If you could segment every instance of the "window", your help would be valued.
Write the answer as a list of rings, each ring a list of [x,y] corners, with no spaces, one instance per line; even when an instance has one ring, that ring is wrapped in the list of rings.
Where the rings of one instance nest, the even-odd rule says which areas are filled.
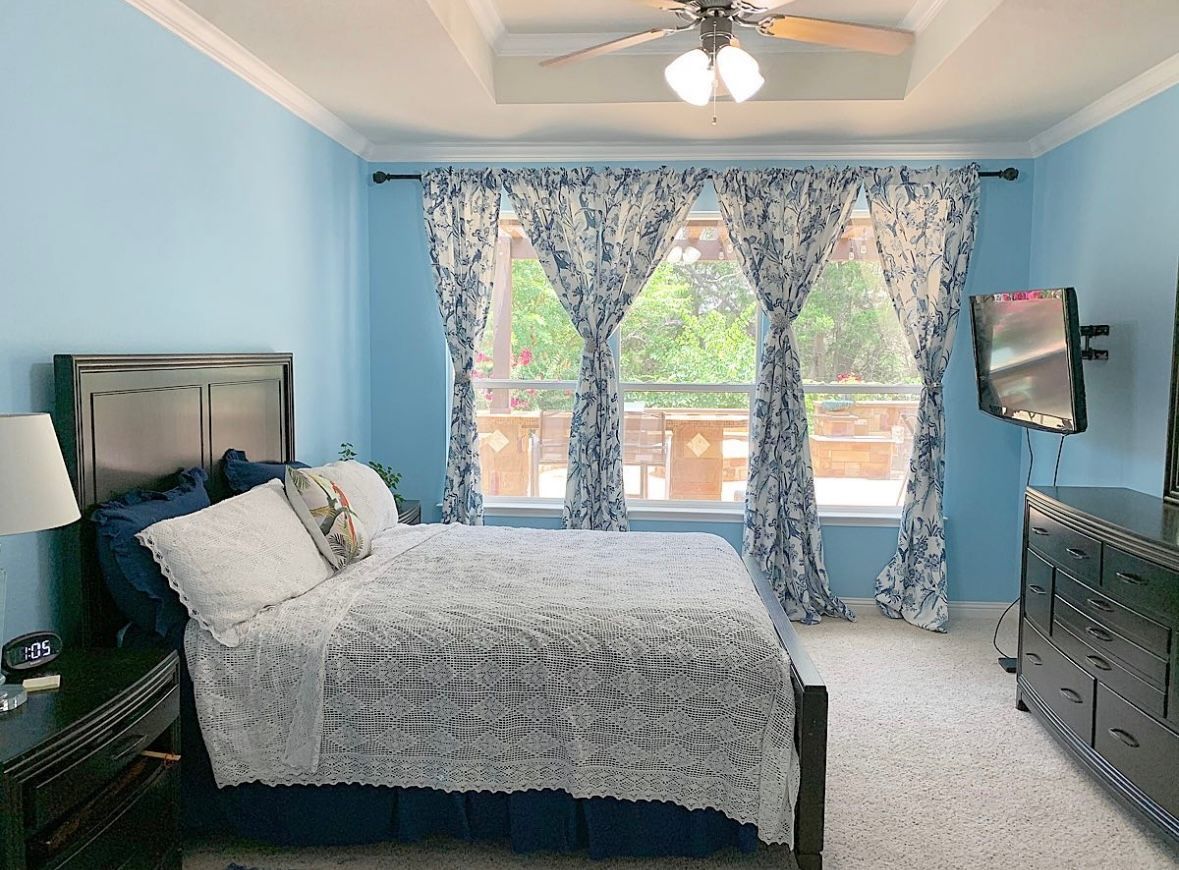
[[[537,255],[518,221],[505,215],[501,220],[496,261],[497,265],[489,318],[475,362],[476,413],[479,432],[482,485],[485,496],[564,498],[571,411],[584,344],[538,262]]]
[[[921,380],[884,281],[870,217],[865,209],[854,213],[794,326],[806,393],[809,441],[820,507],[883,508],[901,506],[912,446]]]
[[[744,502],[749,454],[750,415],[763,319],[754,293],[736,262],[723,220],[714,214],[694,214],[677,234],[675,245],[633,304],[615,340],[624,410],[623,429],[624,474],[629,501],[740,506]],[[867,212],[854,216],[795,326],[803,371],[817,491],[821,507],[883,507],[901,504],[920,382],[883,282]],[[583,344],[539,264],[534,249],[514,216],[502,218],[491,312],[476,360],[476,393],[483,489],[490,501],[564,498],[570,415]]]
[[[748,467],[751,398],[756,375],[761,320],[755,295],[735,258],[727,230],[719,216],[696,215],[678,232],[674,246],[633,304],[621,326],[619,364],[625,410],[623,448],[628,499],[743,504]]]

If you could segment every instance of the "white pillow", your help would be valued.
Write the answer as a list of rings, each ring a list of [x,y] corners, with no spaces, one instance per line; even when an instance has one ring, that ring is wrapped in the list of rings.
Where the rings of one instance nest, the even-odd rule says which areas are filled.
[[[398,525],[398,513],[395,498],[378,474],[367,465],[356,461],[332,462],[331,464],[307,470],[325,477],[337,484],[348,494],[350,505],[369,534],[374,537],[383,531]]]
[[[171,586],[194,618],[224,646],[235,647],[245,638],[246,623],[264,609],[303,594],[330,576],[334,570],[320,553],[288,501],[281,481],[273,481],[189,515],[160,521],[135,536],[152,554]]]

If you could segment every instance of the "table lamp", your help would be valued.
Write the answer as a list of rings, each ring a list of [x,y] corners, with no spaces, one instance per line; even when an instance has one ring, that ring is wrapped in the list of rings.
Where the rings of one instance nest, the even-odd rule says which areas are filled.
[[[69,478],[51,419],[47,413],[0,415],[0,536],[21,534],[49,529],[69,524],[79,519],[80,515],[73,487]],[[27,696],[22,685],[7,685],[0,673],[0,712],[13,709],[23,703]],[[3,636],[6,596],[6,574],[0,564],[0,640]]]

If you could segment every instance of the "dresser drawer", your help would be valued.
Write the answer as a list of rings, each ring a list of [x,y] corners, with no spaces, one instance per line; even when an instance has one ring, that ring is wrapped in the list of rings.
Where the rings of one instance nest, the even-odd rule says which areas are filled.
[[[1020,674],[1047,706],[1084,742],[1091,745],[1093,737],[1093,717],[1095,680],[1059,651],[1030,624],[1025,624],[1022,640]]]
[[[1167,657],[1170,644],[1170,629],[1124,606],[1096,589],[1079,582],[1062,571],[1057,571],[1055,577],[1055,590],[1058,595],[1092,620],[1100,624],[1098,628],[1111,629],[1149,652],[1161,658]]]
[[[70,810],[79,797],[98,789],[135,760],[139,754],[169,728],[179,715],[179,688],[172,685],[149,697],[134,711],[61,760],[47,775],[31,781],[26,785],[25,802],[28,829],[37,830]]]
[[[1140,672],[1127,666],[1114,655],[1113,650],[1125,653],[1125,647],[1133,647],[1127,642],[1113,635],[1119,645],[1110,644],[1110,649],[1101,648],[1101,641],[1088,642],[1090,637],[1082,630],[1089,621],[1063,601],[1059,601],[1051,640],[1078,665],[1101,683],[1108,685],[1143,709],[1162,718],[1165,711],[1165,683],[1166,663],[1155,659],[1150,669],[1154,675],[1151,679],[1144,678]],[[1139,656],[1150,656],[1138,649]]]
[[[1047,634],[1051,628],[1053,599],[1053,567],[1029,549],[1026,553],[1025,579],[1023,593],[1023,611],[1025,618],[1029,619]]]
[[[1101,581],[1101,544],[1088,536],[1050,518],[1029,506],[1027,537],[1028,545],[1076,577],[1092,581],[1096,585]]]
[[[1173,815],[1179,814],[1179,737],[1104,686],[1098,689],[1096,720],[1095,749],[1151,798]]]
[[[1100,624],[1079,610],[1067,600],[1059,599],[1056,604],[1053,638],[1057,629],[1062,625],[1079,638],[1086,646],[1104,657],[1112,659],[1142,680],[1153,685],[1160,691],[1164,691],[1167,683],[1167,661],[1142,648],[1116,632]]]
[[[1179,609],[1179,575],[1168,569],[1124,552],[1108,545],[1105,549],[1102,578],[1102,589],[1110,595],[1149,614],[1167,614],[1171,618],[1164,620],[1174,625]]]

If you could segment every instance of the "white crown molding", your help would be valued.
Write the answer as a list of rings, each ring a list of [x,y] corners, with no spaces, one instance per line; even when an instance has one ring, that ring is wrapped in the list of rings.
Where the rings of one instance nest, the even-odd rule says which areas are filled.
[[[1038,157],[1095,128],[1152,97],[1179,84],[1179,53],[1139,75],[1055,125],[1032,138],[1029,145],[1032,157]]]
[[[556,143],[518,141],[506,142],[407,142],[377,145],[361,156],[372,162],[481,162],[503,163],[535,161],[618,160],[668,161],[668,154],[685,155],[679,159],[703,160],[858,160],[1017,159],[1030,157],[1027,144],[1018,142],[966,143],[961,142],[923,143],[812,141],[774,144],[731,142],[608,142]]]
[[[992,602],[988,601],[949,601],[950,618],[960,618],[983,617],[996,620],[1010,605],[1009,601]],[[840,596],[842,601],[853,608],[859,608],[865,610],[875,610],[875,599],[865,598]]]
[[[929,26],[949,0],[918,0],[898,26],[901,30],[909,30],[919,34]]]
[[[505,35],[505,27],[494,0],[466,0],[467,5],[479,28],[488,44],[492,49],[497,51],[498,44]]]
[[[362,156],[371,146],[369,140],[226,34],[178,0],[125,0],[128,4],[183,40],[301,119],[357,155]]]

